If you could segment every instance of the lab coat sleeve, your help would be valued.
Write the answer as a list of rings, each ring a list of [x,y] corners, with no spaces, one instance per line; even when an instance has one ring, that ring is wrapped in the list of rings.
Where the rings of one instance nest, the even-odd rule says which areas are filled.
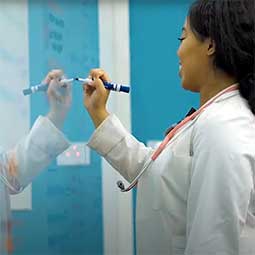
[[[116,116],[112,114],[107,117],[104,121],[95,131],[88,143],[89,147],[95,150],[107,160],[126,180],[130,182],[138,175],[146,161],[149,157],[153,151],[151,148],[147,148],[144,144],[137,141],[135,137],[130,134],[123,126],[119,120]]]
[[[34,124],[28,135],[16,145],[13,150],[0,154],[0,177],[5,184],[9,187],[10,193],[14,194],[22,191],[32,180],[43,169],[59,154],[68,148],[69,144],[62,133],[55,127],[47,117],[40,116]]]
[[[241,232],[246,219],[253,184],[252,179],[252,169],[254,166],[254,155],[250,155],[251,147],[249,147],[248,135],[245,134],[245,128],[240,129],[240,125],[235,125],[235,119],[229,121],[220,116],[208,118],[203,115],[197,122],[194,130],[193,145],[193,149],[194,153],[192,163],[190,189],[188,198],[187,217],[187,242],[185,255],[235,255],[239,254],[239,241]]]

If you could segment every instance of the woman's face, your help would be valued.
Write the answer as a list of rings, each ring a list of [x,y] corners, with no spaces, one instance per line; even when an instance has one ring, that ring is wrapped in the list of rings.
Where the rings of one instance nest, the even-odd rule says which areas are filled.
[[[181,44],[178,50],[177,54],[179,58],[180,62],[179,63],[180,67],[179,74],[181,78],[183,88],[195,92],[199,92],[202,86],[206,79],[210,65],[211,58],[209,52],[208,52],[210,45],[207,39],[203,42],[198,39],[195,35],[190,28],[189,23],[187,18],[184,25],[182,31],[181,40]]]

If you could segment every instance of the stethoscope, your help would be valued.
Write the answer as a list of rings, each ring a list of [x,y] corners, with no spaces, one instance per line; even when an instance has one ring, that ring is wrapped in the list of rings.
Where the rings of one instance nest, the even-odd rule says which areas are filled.
[[[195,118],[199,116],[202,111],[210,105],[217,99],[224,94],[238,89],[238,85],[237,83],[228,87],[220,92],[215,96],[209,100],[196,111],[192,114],[188,116],[185,118],[170,131],[159,146],[152,155],[145,163],[139,174],[137,176],[126,189],[124,184],[120,179],[117,183],[118,188],[119,187],[122,192],[127,192],[129,191],[137,185],[138,181],[141,177],[151,165],[158,157],[161,153],[166,147],[173,138],[177,138],[177,134],[180,129],[183,128],[182,131],[186,130],[189,126],[188,124],[184,129],[183,127],[188,123],[194,120],[195,120]]]

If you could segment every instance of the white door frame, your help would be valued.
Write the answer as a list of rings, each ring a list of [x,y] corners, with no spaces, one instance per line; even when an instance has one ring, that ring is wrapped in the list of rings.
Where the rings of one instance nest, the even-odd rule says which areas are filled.
[[[115,82],[125,84],[130,84],[130,67],[129,12],[129,0],[99,0],[99,27],[100,67],[106,70],[110,75],[111,79]],[[116,185],[117,180],[123,179],[104,159],[102,162],[102,186],[103,208],[104,250],[104,255],[132,255],[134,251],[133,242],[133,211],[132,192],[126,193],[121,193]],[[126,128],[130,131],[131,127],[130,94],[118,93],[113,92],[111,94],[108,106],[109,111],[115,113],[120,119]]]

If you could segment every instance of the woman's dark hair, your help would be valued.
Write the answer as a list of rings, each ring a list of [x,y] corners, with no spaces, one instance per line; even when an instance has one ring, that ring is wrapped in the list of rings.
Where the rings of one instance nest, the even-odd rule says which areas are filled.
[[[253,114],[255,114],[255,20],[255,0],[196,0],[191,6],[188,14],[188,18],[191,29],[198,38],[202,41],[209,38],[215,43],[216,50],[215,54],[214,63],[215,67],[220,69],[232,76],[236,78],[239,83],[240,94],[247,100]]]

